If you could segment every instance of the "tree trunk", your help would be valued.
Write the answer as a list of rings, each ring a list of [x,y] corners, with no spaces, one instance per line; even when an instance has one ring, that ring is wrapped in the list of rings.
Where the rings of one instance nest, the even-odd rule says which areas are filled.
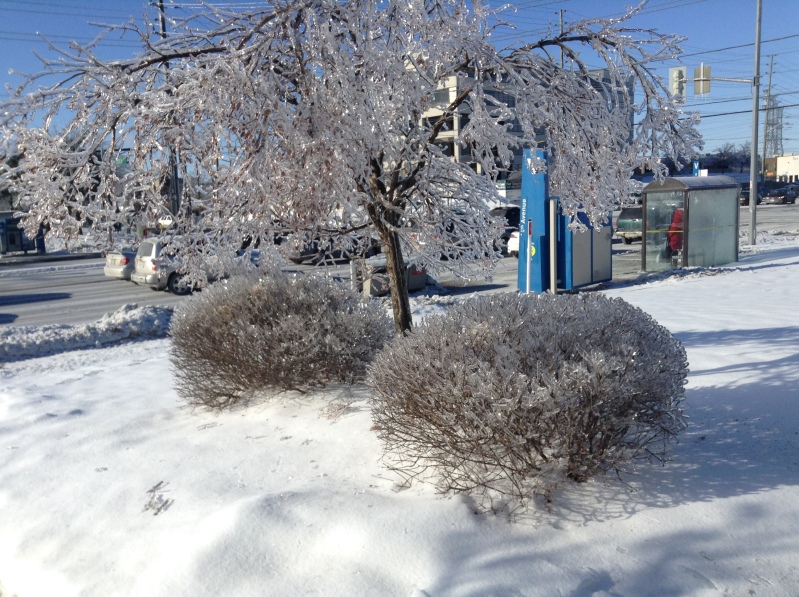
[[[396,231],[384,228],[380,233],[384,253],[386,257],[387,271],[390,283],[392,307],[396,331],[399,335],[403,335],[412,329],[412,317],[409,299],[406,274],[406,270],[401,248],[399,235]]]

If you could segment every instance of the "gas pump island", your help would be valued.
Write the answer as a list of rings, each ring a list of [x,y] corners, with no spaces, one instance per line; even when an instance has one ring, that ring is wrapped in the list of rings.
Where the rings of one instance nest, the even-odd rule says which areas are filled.
[[[609,218],[605,226],[597,229],[591,227],[584,215],[579,213],[580,221],[589,228],[583,232],[574,232],[568,228],[569,217],[561,213],[557,197],[550,197],[548,193],[548,178],[546,172],[532,173],[529,167],[532,150],[525,150],[523,162],[520,215],[518,277],[517,287],[520,292],[572,291],[580,287],[610,280],[612,276],[611,241],[612,229]],[[546,153],[535,149],[537,158],[546,160]]]

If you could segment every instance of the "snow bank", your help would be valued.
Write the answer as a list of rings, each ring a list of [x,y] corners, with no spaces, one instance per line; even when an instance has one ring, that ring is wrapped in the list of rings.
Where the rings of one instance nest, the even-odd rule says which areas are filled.
[[[0,328],[0,362],[17,360],[54,354],[80,349],[106,346],[124,341],[145,338],[159,338],[167,335],[173,310],[171,307],[159,306],[140,307],[135,304],[126,304],[115,312],[106,315],[95,323],[83,325],[56,324],[43,326],[25,326]]]

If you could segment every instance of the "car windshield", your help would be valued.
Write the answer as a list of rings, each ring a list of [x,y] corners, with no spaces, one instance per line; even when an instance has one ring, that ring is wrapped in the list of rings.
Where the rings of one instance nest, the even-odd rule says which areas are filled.
[[[642,208],[623,208],[620,213],[619,219],[642,219]]]
[[[157,252],[158,245],[150,241],[143,241],[140,246],[137,253],[138,256],[147,257],[158,257],[158,250]]]

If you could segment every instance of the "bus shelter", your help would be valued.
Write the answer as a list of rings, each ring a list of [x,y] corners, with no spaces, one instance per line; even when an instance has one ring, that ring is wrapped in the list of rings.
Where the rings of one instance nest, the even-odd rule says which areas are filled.
[[[691,266],[706,267],[736,262],[738,258],[739,195],[741,186],[730,176],[706,176],[702,177],[674,177],[649,183],[642,191],[643,205],[642,271],[652,272]]]

